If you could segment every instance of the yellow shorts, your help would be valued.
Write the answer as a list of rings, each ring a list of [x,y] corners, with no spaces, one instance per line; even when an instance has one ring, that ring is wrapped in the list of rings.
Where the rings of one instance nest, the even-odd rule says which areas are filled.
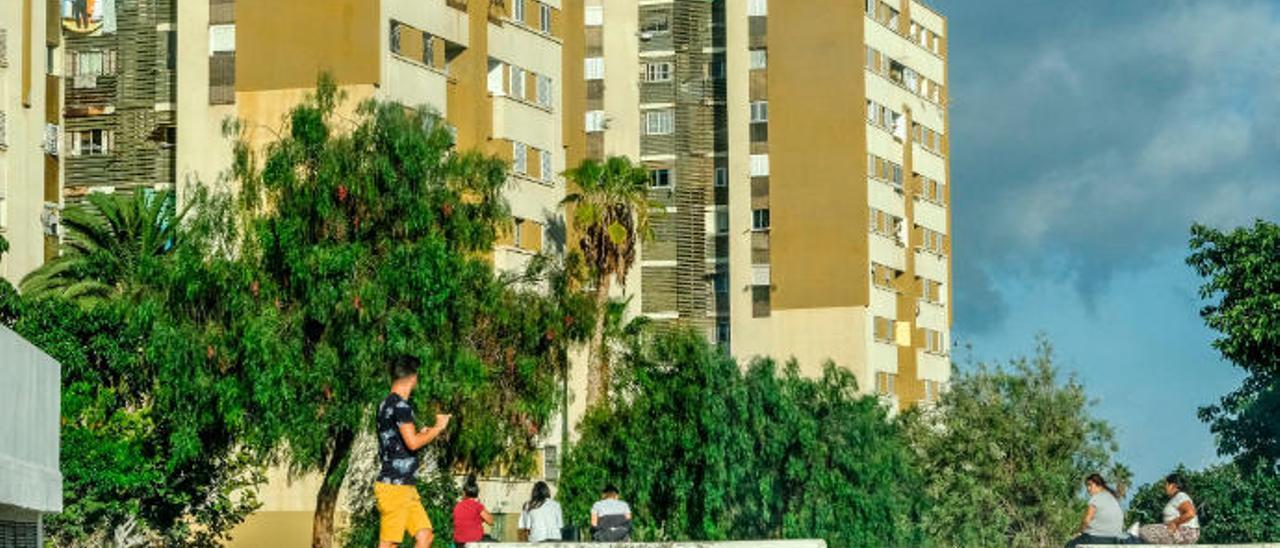
[[[421,503],[416,487],[412,485],[398,485],[375,482],[374,492],[378,509],[381,515],[380,541],[401,543],[406,532],[412,537],[422,530],[432,530],[432,524]]]

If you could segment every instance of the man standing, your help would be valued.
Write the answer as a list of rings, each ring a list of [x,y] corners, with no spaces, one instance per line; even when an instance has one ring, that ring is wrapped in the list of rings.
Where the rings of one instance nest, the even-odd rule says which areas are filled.
[[[383,400],[377,411],[376,422],[381,470],[374,487],[374,492],[381,518],[380,537],[380,548],[390,548],[399,544],[406,532],[414,536],[416,548],[427,548],[433,541],[432,525],[422,505],[416,487],[415,474],[419,463],[414,452],[437,438],[445,430],[451,415],[437,414],[434,426],[415,429],[413,409],[408,400],[418,382],[418,360],[411,357],[403,357],[393,365],[391,393]]]

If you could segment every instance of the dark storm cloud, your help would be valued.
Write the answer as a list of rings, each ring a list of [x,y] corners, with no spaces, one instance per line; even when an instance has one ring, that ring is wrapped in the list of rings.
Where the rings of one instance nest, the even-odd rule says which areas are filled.
[[[998,287],[1002,280],[1046,276],[1069,280],[1087,306],[1117,273],[1145,267],[1160,252],[1185,246],[1188,226],[1194,221],[1228,225],[1280,214],[1280,63],[1280,7],[1264,2],[1026,2],[971,0],[932,2],[949,17],[956,302],[959,331],[979,332],[998,324],[1011,304],[1000,301]]]

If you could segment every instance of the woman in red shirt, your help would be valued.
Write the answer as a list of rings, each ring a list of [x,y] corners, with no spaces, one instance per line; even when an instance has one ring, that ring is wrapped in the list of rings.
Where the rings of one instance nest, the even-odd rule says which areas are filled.
[[[454,543],[460,548],[464,547],[468,543],[478,542],[484,539],[484,524],[492,525],[494,521],[492,516],[478,499],[479,489],[475,476],[468,476],[463,488],[464,498],[453,508]]]

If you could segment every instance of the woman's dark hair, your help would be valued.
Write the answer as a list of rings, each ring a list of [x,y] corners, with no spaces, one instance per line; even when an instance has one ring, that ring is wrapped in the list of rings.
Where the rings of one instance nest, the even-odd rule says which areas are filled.
[[[476,477],[473,473],[472,475],[468,475],[464,483],[463,489],[463,493],[466,498],[477,498],[479,494],[479,488]]]
[[[602,492],[603,495],[607,496],[611,495],[615,495],[619,493],[617,487],[612,484],[606,484]]]
[[[1106,483],[1105,479],[1099,473],[1092,473],[1085,479],[1086,483],[1090,483],[1102,488],[1110,493],[1114,497],[1118,497],[1116,491]]]
[[[525,509],[527,511],[536,509],[542,506],[545,502],[551,498],[551,494],[548,484],[543,481],[539,481],[533,487],[530,501],[526,502]]]
[[[1186,487],[1182,475],[1178,473],[1172,473],[1166,476],[1165,481],[1168,484],[1174,485],[1179,491],[1184,491]]]

